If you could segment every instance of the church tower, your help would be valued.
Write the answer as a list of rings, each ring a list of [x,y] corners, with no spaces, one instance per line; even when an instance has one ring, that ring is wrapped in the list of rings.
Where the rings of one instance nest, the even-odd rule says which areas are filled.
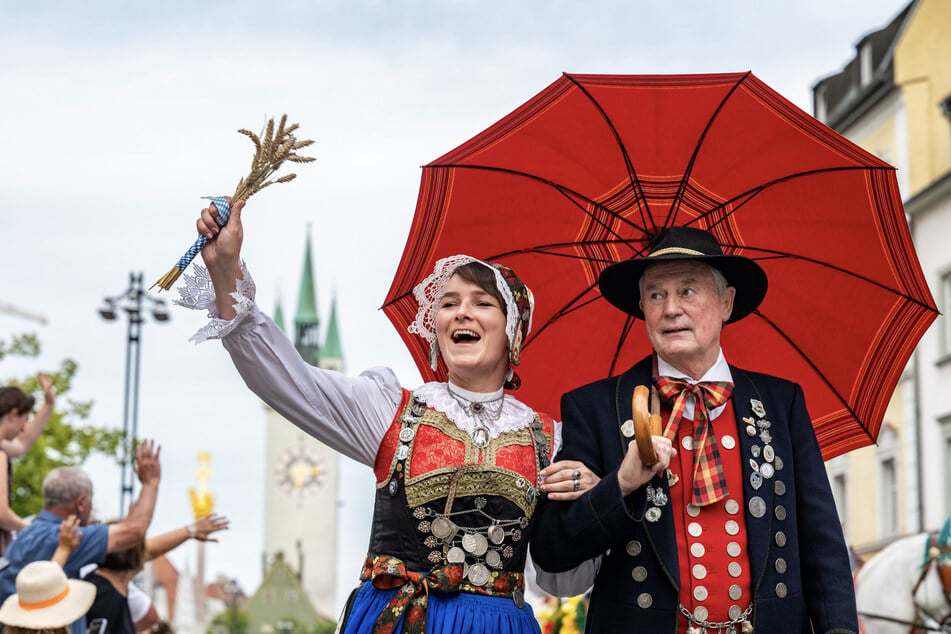
[[[269,407],[265,406],[267,420],[264,555],[266,562],[296,560],[301,585],[317,612],[325,617],[336,618],[335,601],[335,577],[337,550],[337,497],[339,470],[338,454],[300,430]],[[296,348],[306,362],[319,367],[343,371],[343,358],[337,326],[335,299],[331,310],[325,343],[321,346],[316,289],[313,272],[310,227],[308,227],[297,307],[293,325],[293,339]],[[278,304],[274,314],[276,323],[285,331],[283,312]]]

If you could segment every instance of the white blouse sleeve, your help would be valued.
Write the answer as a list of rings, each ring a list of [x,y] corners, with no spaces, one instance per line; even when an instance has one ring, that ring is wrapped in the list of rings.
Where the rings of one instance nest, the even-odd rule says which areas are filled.
[[[349,377],[335,371],[320,369],[306,363],[281,329],[257,307],[254,301],[254,284],[242,263],[244,277],[234,294],[237,317],[228,321],[217,318],[213,292],[208,296],[210,281],[205,270],[197,265],[195,276],[185,275],[186,283],[176,303],[191,308],[208,310],[211,321],[191,339],[198,341],[220,337],[239,373],[252,391],[285,418],[313,437],[339,452],[372,467],[381,441],[394,417],[402,397],[400,382],[389,368],[372,368],[355,377]]]

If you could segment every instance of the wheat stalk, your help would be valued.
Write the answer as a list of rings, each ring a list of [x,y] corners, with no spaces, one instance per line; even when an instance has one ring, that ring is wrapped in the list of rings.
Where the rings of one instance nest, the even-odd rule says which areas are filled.
[[[314,161],[314,157],[302,156],[296,152],[313,144],[313,140],[298,140],[294,134],[299,126],[295,123],[287,126],[287,114],[283,114],[275,129],[275,122],[273,118],[269,119],[261,136],[245,129],[239,129],[238,132],[250,138],[255,147],[255,151],[248,176],[241,178],[232,196],[232,201],[247,200],[250,196],[275,183],[286,183],[296,178],[296,174],[292,173],[277,178],[273,178],[284,162],[299,163],[308,163]],[[151,288],[157,285],[164,290],[169,289],[208,241],[204,236],[200,236],[182,258],[161,278]],[[227,221],[227,214],[219,222],[222,227]]]

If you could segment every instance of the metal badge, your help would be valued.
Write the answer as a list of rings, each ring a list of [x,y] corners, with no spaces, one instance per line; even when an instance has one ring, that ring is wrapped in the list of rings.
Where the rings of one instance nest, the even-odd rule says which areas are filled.
[[[694,447],[693,438],[692,436],[684,436],[681,442],[682,446],[685,451],[692,451]]]
[[[738,562],[734,561],[728,565],[728,573],[730,576],[735,578],[740,576],[742,573],[742,567]]]
[[[478,586],[483,586],[488,580],[490,576],[490,572],[484,564],[478,563],[469,567],[467,575],[472,584]]]
[[[696,601],[705,601],[708,597],[708,593],[707,589],[703,586],[696,586],[693,591],[693,595]]]
[[[774,511],[775,516],[777,520],[781,521],[786,520],[787,512],[784,506],[778,505]]]
[[[396,452],[396,456],[397,460],[405,460],[408,455],[409,449],[408,445],[402,443],[398,448]]]
[[[620,429],[623,436],[627,438],[632,438],[634,435],[634,425],[632,420],[628,419],[621,425]]]
[[[736,445],[736,440],[733,436],[726,434],[728,435],[723,435],[720,439],[720,443],[723,448],[728,450],[732,450]]]
[[[648,521],[653,523],[659,521],[662,514],[661,509],[655,506],[653,506],[645,511],[645,519]]]
[[[763,476],[757,471],[755,471],[750,474],[750,482],[751,486],[754,490],[758,490],[761,486],[763,482]]]
[[[658,488],[655,491],[652,501],[655,506],[662,506],[666,505],[668,501],[668,497],[662,489]]]
[[[763,417],[766,415],[766,412],[762,402],[756,399],[752,399],[750,400],[752,410],[756,416]]]
[[[775,569],[777,573],[782,574],[786,572],[787,568],[787,564],[784,558],[777,558],[775,562]]]
[[[766,504],[763,498],[758,496],[753,496],[749,501],[748,507],[751,515],[756,518],[760,518],[764,516],[766,512]]]
[[[763,448],[763,458],[768,462],[773,462],[775,457],[775,453],[774,448],[770,445],[765,445]]]
[[[742,551],[741,547],[739,543],[735,541],[730,541],[727,545],[726,549],[728,554],[732,557],[738,557]]]
[[[463,563],[465,560],[465,553],[462,548],[456,546],[452,546],[447,553],[446,558],[449,563]]]
[[[488,538],[492,543],[497,545],[502,543],[504,539],[505,533],[503,528],[496,524],[492,524],[487,530],[487,534]]]
[[[519,610],[524,609],[525,604],[524,593],[519,590],[514,590],[512,595],[512,599],[515,605]]]
[[[768,479],[773,477],[774,473],[774,466],[770,463],[763,463],[760,468],[760,472],[763,477]]]
[[[752,425],[748,425],[745,429],[746,433],[749,437],[753,437],[755,436],[757,432],[756,428]]]
[[[632,571],[632,577],[634,581],[639,582],[643,582],[647,578],[648,574],[646,568],[643,566],[636,566]]]
[[[399,438],[402,442],[407,443],[413,440],[415,436],[415,430],[410,427],[403,427],[400,431]]]
[[[758,445],[752,445],[750,448],[750,452],[754,459],[755,458],[759,458],[761,454],[761,447]]]
[[[647,593],[641,593],[637,598],[637,602],[638,606],[644,609],[649,608],[653,602],[653,598],[651,594]]]
[[[732,498],[725,501],[725,509],[728,514],[733,515],[737,514],[739,510],[739,504],[736,499]]]
[[[679,481],[681,477],[669,469],[666,471],[668,483],[668,487],[674,487]]]
[[[775,535],[774,540],[778,547],[784,547],[787,542],[786,534],[782,531],[778,531]]]
[[[626,550],[627,554],[633,557],[638,555],[642,552],[642,547],[641,543],[637,540],[631,540],[626,546]]]
[[[724,527],[727,534],[732,535],[737,535],[739,532],[739,524],[734,520],[730,520],[725,523]]]
[[[768,430],[763,430],[760,434],[760,438],[764,444],[770,444],[772,439],[771,434]]]
[[[750,467],[753,472],[759,472],[760,470],[759,463],[758,465],[757,461],[751,458],[749,462]]]
[[[774,490],[776,494],[780,496],[784,495],[786,491],[786,487],[785,483],[780,480],[776,480],[774,483]]]

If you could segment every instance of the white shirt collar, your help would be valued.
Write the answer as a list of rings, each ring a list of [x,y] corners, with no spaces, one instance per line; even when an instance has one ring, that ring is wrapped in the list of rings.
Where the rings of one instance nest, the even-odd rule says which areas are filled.
[[[658,375],[681,379],[685,380],[692,384],[695,384],[702,381],[720,381],[733,382],[732,374],[723,354],[722,349],[720,349],[715,363],[699,380],[695,380],[673,366],[658,355],[657,357],[658,365]]]

